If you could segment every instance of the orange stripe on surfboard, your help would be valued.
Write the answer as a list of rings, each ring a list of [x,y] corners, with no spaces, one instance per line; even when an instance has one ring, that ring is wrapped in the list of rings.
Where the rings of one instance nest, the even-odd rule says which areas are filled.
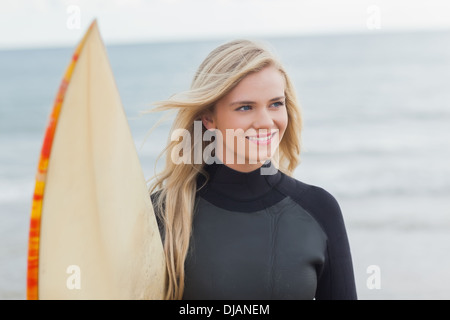
[[[40,229],[42,210],[42,204],[44,200],[45,187],[47,172],[51,150],[60,112],[64,101],[64,97],[79,56],[91,31],[96,24],[96,19],[91,24],[87,31],[75,50],[70,63],[66,70],[57,94],[46,130],[42,147],[35,180],[35,187],[33,197],[30,222],[28,250],[27,281],[27,300],[35,300],[39,298],[38,282],[39,276],[39,251]]]

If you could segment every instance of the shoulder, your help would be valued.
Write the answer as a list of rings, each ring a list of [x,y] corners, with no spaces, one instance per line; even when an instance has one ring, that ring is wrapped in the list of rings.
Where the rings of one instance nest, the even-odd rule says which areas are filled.
[[[339,203],[333,195],[322,187],[306,183],[289,176],[285,175],[279,186],[279,190],[292,199],[312,216],[315,218],[329,236],[339,236],[343,233],[345,233],[344,220]]]
[[[281,191],[295,200],[303,203],[307,202],[311,205],[317,204],[321,207],[326,207],[330,209],[338,209],[339,205],[335,197],[329,192],[323,188],[315,185],[305,183],[290,176],[283,174],[284,177],[278,186]]]

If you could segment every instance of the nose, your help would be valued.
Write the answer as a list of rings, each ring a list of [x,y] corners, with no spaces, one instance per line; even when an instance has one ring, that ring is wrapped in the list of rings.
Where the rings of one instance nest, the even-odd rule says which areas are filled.
[[[261,108],[255,115],[255,117],[253,123],[253,127],[258,130],[259,129],[269,129],[273,128],[274,122],[269,110],[266,108]]]

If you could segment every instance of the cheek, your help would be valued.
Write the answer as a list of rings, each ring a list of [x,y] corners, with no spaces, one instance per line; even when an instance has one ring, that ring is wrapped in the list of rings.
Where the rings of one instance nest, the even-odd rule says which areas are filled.
[[[276,120],[277,124],[280,134],[280,140],[281,140],[286,130],[288,123],[288,117],[286,109],[284,113],[283,111]]]
[[[245,117],[241,116],[238,115],[238,113],[228,112],[218,113],[217,115],[216,121],[217,129],[218,129],[224,134],[225,134],[227,129],[233,130],[242,129],[245,131],[249,126],[249,124]]]

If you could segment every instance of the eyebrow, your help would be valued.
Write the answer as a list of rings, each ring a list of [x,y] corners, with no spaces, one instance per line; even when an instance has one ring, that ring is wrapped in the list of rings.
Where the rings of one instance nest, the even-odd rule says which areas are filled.
[[[251,104],[256,104],[256,102],[247,100],[242,100],[244,101],[236,101],[231,103],[230,106],[238,105]],[[278,97],[270,99],[269,102],[273,102],[278,101],[286,98],[284,97],[286,96],[280,96]]]

